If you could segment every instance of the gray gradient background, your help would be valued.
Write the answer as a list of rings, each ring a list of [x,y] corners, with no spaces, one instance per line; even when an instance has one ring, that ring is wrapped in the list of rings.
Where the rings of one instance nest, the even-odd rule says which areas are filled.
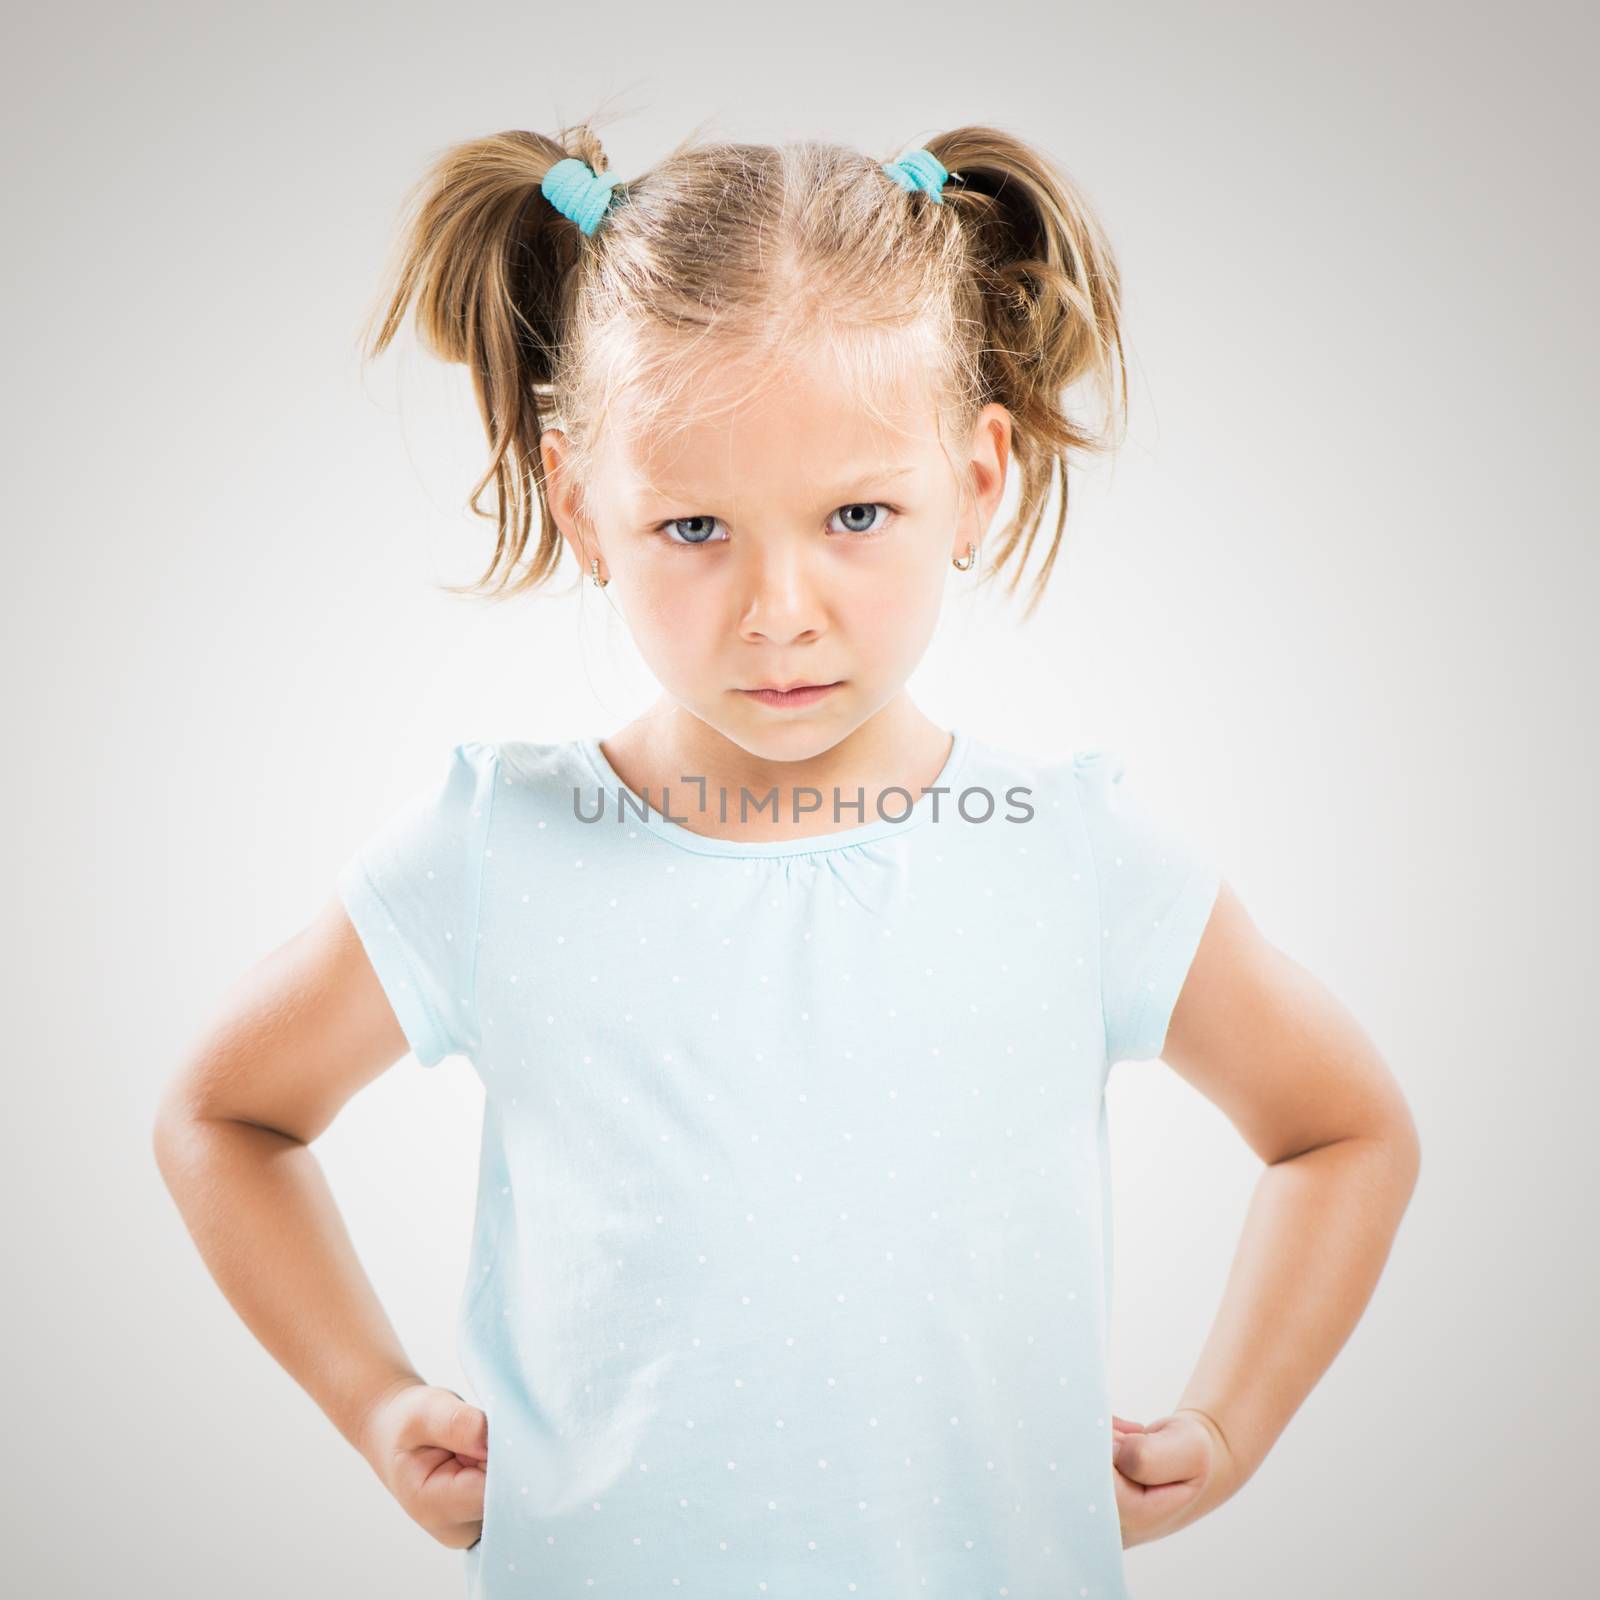
[[[1573,6],[1110,6],[709,8],[287,5],[253,8],[92,6],[11,14],[5,80],[8,584],[5,625],[11,1085],[4,1167],[8,1435],[0,1590],[33,1596],[456,1596],[462,1557],[427,1538],[233,1314],[202,1268],[154,1168],[148,1131],[159,1084],[233,978],[312,915],[347,852],[464,737],[556,739],[617,728],[653,693],[604,597],[585,586],[491,612],[429,588],[473,575],[489,546],[461,503],[482,459],[464,377],[404,348],[362,378],[352,351],[405,188],[445,142],[510,125],[552,129],[613,94],[625,115],[605,130],[615,168],[635,174],[704,116],[730,137],[836,136],[887,157],[963,120],[997,120],[1052,150],[1084,185],[1109,226],[1127,276],[1135,419],[1116,470],[1087,473],[1049,601],[1029,628],[951,573],[949,611],[913,690],[931,714],[1023,749],[1114,743],[1143,791],[1213,851],[1266,932],[1335,988],[1396,1068],[1423,1130],[1423,1180],[1367,1316],[1250,1485],[1202,1523],[1127,1557],[1139,1598],[1591,1595],[1600,1579],[1589,1520],[1595,1415],[1592,1173],[1595,853],[1593,446],[1593,27]],[[1224,1118],[1158,1062],[1112,1074],[1116,1185],[1115,1406],[1146,1421],[1174,1407],[1213,1313],[1258,1167]],[[409,1060],[356,1099],[317,1146],[364,1259],[420,1371],[460,1389],[451,1325],[466,1258],[480,1097],[464,1061],[427,1074]]]

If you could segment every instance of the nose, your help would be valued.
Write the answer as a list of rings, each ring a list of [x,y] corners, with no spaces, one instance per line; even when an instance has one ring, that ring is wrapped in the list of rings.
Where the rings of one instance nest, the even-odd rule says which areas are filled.
[[[824,628],[824,605],[819,585],[803,546],[776,540],[755,558],[741,625],[742,636],[782,646],[814,637]]]

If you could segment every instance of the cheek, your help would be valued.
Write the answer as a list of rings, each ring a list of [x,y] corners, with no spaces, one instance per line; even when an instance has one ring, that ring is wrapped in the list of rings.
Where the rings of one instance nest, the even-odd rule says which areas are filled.
[[[719,630],[714,614],[703,598],[686,595],[679,598],[653,590],[632,597],[626,613],[630,631],[640,651],[649,659],[690,661],[706,652]]]
[[[703,587],[656,579],[638,584],[620,608],[635,647],[658,681],[681,692],[713,671],[726,650],[729,625]]]
[[[842,586],[836,602],[836,611],[856,636],[869,631],[901,638],[924,639],[937,620],[945,593],[944,571],[932,554],[916,560],[899,562],[876,571],[863,567],[848,585]]]
[[[708,614],[707,593],[703,578],[688,570],[696,564],[692,558],[642,550],[619,556],[612,569],[619,579],[618,599],[626,598],[626,613],[630,626],[649,634],[686,628],[692,630]]]

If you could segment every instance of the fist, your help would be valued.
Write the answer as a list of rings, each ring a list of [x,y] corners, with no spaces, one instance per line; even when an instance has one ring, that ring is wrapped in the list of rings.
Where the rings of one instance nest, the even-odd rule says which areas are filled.
[[[1226,1442],[1214,1423],[1203,1412],[1184,1408],[1147,1426],[1113,1415],[1113,1456],[1115,1491],[1124,1547],[1130,1547],[1171,1533],[1202,1515],[1228,1493],[1224,1486],[1231,1468]]]
[[[364,1453],[386,1487],[411,1518],[445,1546],[462,1550],[476,1544],[482,1533],[488,1448],[486,1414],[451,1390],[418,1382],[395,1388],[376,1403],[365,1427]]]

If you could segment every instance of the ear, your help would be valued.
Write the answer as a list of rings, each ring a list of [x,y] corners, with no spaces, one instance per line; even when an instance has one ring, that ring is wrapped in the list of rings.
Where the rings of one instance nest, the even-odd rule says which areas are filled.
[[[1011,449],[1012,419],[1008,409],[997,402],[991,402],[978,413],[970,445],[963,499],[953,555],[964,556],[968,542],[982,542],[1003,495]]]
[[[586,564],[577,512],[577,487],[570,470],[572,458],[569,441],[561,429],[546,429],[541,434],[539,444],[542,467],[545,478],[545,496],[552,516],[582,571]]]

